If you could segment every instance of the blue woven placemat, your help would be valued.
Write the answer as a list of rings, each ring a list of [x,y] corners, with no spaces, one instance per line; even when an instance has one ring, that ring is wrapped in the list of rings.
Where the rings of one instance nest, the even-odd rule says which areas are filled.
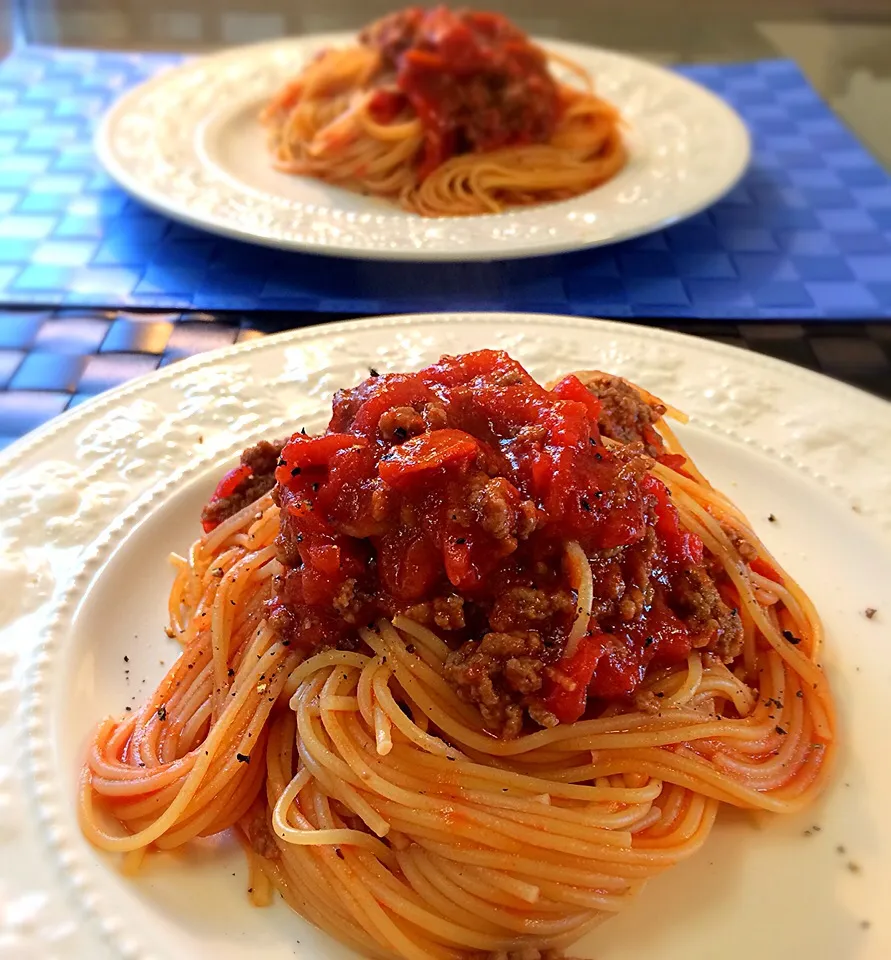
[[[216,238],[153,214],[117,188],[99,168],[91,148],[93,125],[120,91],[181,60],[180,56],[30,48],[19,49],[0,65],[0,302],[196,309],[290,309],[306,311],[373,313],[436,309],[516,309],[611,316],[778,319],[873,318],[891,316],[891,179],[821,100],[792,61],[686,67],[681,72],[711,88],[739,110],[753,132],[755,151],[751,170],[733,193],[704,213],[667,230],[605,249],[506,263],[399,265],[282,253]]]

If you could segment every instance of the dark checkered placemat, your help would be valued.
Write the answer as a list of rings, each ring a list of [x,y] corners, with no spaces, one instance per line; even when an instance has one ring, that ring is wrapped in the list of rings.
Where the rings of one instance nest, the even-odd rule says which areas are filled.
[[[281,309],[328,312],[379,313],[450,308],[535,310],[620,317],[807,319],[891,316],[891,180],[826,106],[791,61],[687,67],[682,72],[714,90],[739,109],[754,135],[753,167],[736,191],[705,213],[660,233],[605,249],[511,263],[399,265],[287,254],[215,238],[160,217],[126,196],[97,167],[90,143],[95,121],[119,92],[179,60],[177,56],[24,48],[0,64],[0,302],[191,309]]]
[[[174,361],[209,350],[286,329],[319,322],[318,314],[283,314],[129,313],[110,311],[52,311],[20,310],[0,312],[0,448],[81,401]],[[661,320],[657,325],[752,349],[829,375],[891,398],[891,324],[836,323],[808,324],[785,323],[673,323]]]

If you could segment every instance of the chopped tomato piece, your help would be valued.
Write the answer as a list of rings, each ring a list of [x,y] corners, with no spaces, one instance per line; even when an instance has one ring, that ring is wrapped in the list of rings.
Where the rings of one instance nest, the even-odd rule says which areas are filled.
[[[388,456],[380,462],[379,473],[382,479],[391,486],[398,486],[400,482],[416,474],[436,470],[448,464],[472,459],[479,450],[479,444],[475,437],[463,431],[451,429],[440,429],[414,438],[391,450]]]
[[[683,469],[687,461],[683,455],[666,453],[657,458],[659,463],[667,467],[675,472],[680,473],[685,476],[690,476]]]
[[[573,657],[561,659],[555,667],[571,681],[572,689],[564,686],[549,678],[546,683],[545,705],[557,718],[562,723],[575,722],[583,715],[587,701],[588,687],[603,654],[605,638],[602,634],[583,636]]]
[[[277,467],[275,476],[278,482],[286,486],[305,469],[327,466],[332,455],[341,449],[364,446],[367,442],[363,437],[347,434],[331,434],[315,438],[296,433],[282,450],[282,459],[286,462]]]
[[[665,546],[670,558],[676,563],[683,564],[687,563],[698,564],[702,562],[703,554],[703,544],[698,536],[681,528],[678,512],[671,500],[669,488],[653,475],[649,473],[641,483],[641,488],[656,498],[656,533]]]
[[[373,120],[381,124],[389,124],[393,122],[407,104],[407,99],[403,93],[384,89],[375,92],[368,103],[368,110]]]
[[[582,403],[586,408],[589,418],[596,424],[601,411],[601,403],[581,382],[575,375],[567,375],[552,388],[552,393],[564,400],[572,400]]]
[[[235,493],[241,484],[251,478],[253,470],[247,465],[241,464],[225,474],[218,484],[209,501],[211,503],[228,497]],[[201,522],[205,533],[211,532],[218,524],[210,520],[205,520]]]

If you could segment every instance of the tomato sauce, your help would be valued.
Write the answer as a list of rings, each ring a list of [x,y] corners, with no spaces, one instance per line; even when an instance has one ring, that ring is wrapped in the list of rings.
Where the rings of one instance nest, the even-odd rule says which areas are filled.
[[[361,41],[380,50],[386,68],[395,72],[397,86],[422,122],[425,133],[425,151],[420,172],[422,178],[454,154],[484,152],[507,146],[546,142],[552,134],[559,112],[558,86],[548,71],[545,53],[507,19],[499,14],[467,11],[451,11],[441,6],[428,11],[415,7],[382,19],[362,33]],[[376,96],[371,105],[372,116],[381,123],[396,115],[397,100]]]
[[[573,692],[552,684],[541,694],[560,720],[578,719],[589,697],[611,698],[632,696],[651,664],[669,664],[685,658],[691,646],[687,629],[669,604],[672,576],[701,560],[702,542],[681,528],[665,487],[647,472],[650,461],[639,453],[605,447],[598,428],[599,401],[573,376],[548,391],[503,352],[485,351],[443,359],[418,373],[373,376],[355,388],[336,393],[328,430],[320,437],[295,434],[285,446],[276,472],[283,541],[293,557],[274,602],[293,619],[296,641],[308,645],[349,643],[361,626],[424,602],[457,594],[465,602],[466,622],[448,639],[460,642],[495,628],[499,599],[516,586],[572,593],[564,561],[564,543],[575,539],[591,559],[596,599],[606,609],[618,577],[630,582],[646,560],[649,600],[631,624],[611,614],[593,617],[577,657],[560,658],[575,612],[574,602],[551,611],[538,627],[551,660],[577,684]]]

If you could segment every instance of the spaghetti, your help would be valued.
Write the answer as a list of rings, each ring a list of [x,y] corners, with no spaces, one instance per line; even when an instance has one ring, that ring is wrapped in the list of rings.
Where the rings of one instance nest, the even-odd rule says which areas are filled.
[[[507,207],[564,199],[587,191],[613,177],[627,160],[616,109],[593,94],[590,76],[581,67],[556,55],[546,55],[509,21],[497,14],[449,11],[441,7],[428,12],[416,7],[384,18],[363,31],[356,46],[326,50],[275,95],[262,114],[276,168],[283,172],[316,177],[354,190],[396,200],[405,208],[427,217],[496,213]],[[548,70],[547,57],[573,72],[582,86],[556,83]]]
[[[331,426],[320,438],[296,433],[286,445],[260,444],[222,482],[204,514],[206,533],[176,565],[168,629],[183,651],[150,700],[136,713],[100,724],[80,780],[80,818],[88,839],[135,869],[147,849],[170,849],[235,826],[250,859],[254,900],[265,903],[274,888],[296,911],[365,956],[411,960],[555,956],[626,904],[648,879],[697,851],[707,839],[720,804],[784,814],[806,808],[826,782],[836,734],[832,698],[820,664],[823,628],[809,599],[768,553],[737,508],[702,477],[663,418],[666,407],[650,395],[603,373],[578,373],[542,389],[506,355],[486,351],[444,360],[419,374],[378,376],[336,396]]]

